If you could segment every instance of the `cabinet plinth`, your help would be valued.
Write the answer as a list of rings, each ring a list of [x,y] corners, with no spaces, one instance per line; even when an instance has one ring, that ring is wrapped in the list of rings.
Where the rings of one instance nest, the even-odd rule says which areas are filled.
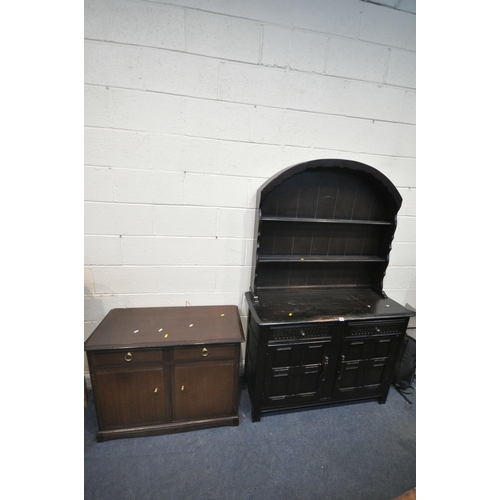
[[[409,318],[415,314],[386,296],[383,290],[383,282],[396,226],[396,216],[403,200],[391,181],[372,167],[354,161],[326,159],[308,162],[285,169],[266,182],[257,192],[257,203],[253,259],[253,273],[250,291],[245,295],[249,308],[245,376],[252,404],[252,420],[259,421],[263,413],[366,399],[377,399],[381,403],[385,402]]]
[[[190,307],[114,309],[107,315],[85,343],[99,427],[97,441],[127,437],[136,437],[171,433],[224,425],[238,425],[238,381],[241,343],[245,342],[237,306],[200,306]]]

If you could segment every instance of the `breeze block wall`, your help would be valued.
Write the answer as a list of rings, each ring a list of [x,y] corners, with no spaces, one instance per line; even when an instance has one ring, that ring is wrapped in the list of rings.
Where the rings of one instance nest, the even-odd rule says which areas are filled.
[[[382,171],[398,188],[404,198],[383,289],[396,301],[416,307],[415,263],[416,225],[415,123],[415,1],[378,0],[377,4],[358,0],[85,0],[85,301],[84,318],[86,339],[111,308],[127,307],[237,304],[246,330],[247,308],[243,296],[250,286],[256,189],[270,177],[284,168],[300,162],[320,158],[343,158],[364,162]]]

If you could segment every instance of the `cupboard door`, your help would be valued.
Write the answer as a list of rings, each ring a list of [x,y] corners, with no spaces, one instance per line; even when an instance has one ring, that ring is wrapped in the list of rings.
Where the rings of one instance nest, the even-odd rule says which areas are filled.
[[[342,345],[341,354],[341,361],[337,379],[334,388],[334,397],[343,395],[350,396],[377,394],[381,394],[386,386],[390,383],[388,374],[393,364],[394,353],[398,342],[398,336],[381,338],[365,338],[345,339]]]
[[[233,361],[222,361],[218,362],[196,362],[174,365],[172,370],[173,376],[173,421],[193,420],[236,415],[237,411],[237,363]]]
[[[270,377],[267,379],[266,392],[266,397],[272,400],[282,400],[294,396],[304,398],[319,398],[322,392],[321,387],[323,370],[321,365],[308,367],[296,367],[272,370]]]
[[[381,392],[381,388],[384,381],[384,374],[387,367],[387,360],[364,360],[360,361],[347,363],[342,363],[339,376],[336,382],[335,389],[337,393],[365,394]]]
[[[287,404],[293,399],[301,399],[305,398],[318,399],[322,396],[325,373],[328,367],[328,353],[330,346],[330,341],[317,342],[270,346],[268,350],[268,359],[265,392],[265,397],[270,404]]]
[[[139,426],[163,423],[166,418],[166,405],[164,379],[164,372],[162,366],[137,370],[98,370],[94,375],[94,381],[97,388],[95,392],[96,404],[101,430],[114,429],[124,427]]]

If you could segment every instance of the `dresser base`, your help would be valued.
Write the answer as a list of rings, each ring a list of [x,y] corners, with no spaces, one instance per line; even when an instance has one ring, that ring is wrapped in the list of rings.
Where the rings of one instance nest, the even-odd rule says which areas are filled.
[[[190,422],[174,423],[123,429],[110,430],[102,431],[98,431],[96,437],[97,442],[102,442],[115,439],[153,436],[183,432],[223,426],[239,426],[239,416],[234,417],[223,417],[214,419],[200,420]]]

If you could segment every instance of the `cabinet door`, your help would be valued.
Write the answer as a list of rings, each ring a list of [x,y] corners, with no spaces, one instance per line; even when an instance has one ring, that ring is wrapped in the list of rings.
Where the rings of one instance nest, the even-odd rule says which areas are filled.
[[[345,339],[342,345],[341,354],[341,361],[337,379],[334,388],[334,397],[338,396],[377,395],[381,394],[384,388],[390,383],[388,374],[393,364],[394,353],[398,342],[398,336],[381,338],[367,338]]]
[[[164,372],[162,367],[153,367],[134,370],[123,370],[119,369],[99,370],[93,375],[96,386],[95,394],[99,420],[101,430],[163,423],[166,419],[166,405],[164,381]]]
[[[266,371],[265,398],[270,405],[286,404],[307,399],[319,399],[323,393],[323,386],[328,365],[328,352],[330,345],[329,341],[324,342],[302,343],[297,344],[270,346],[268,350],[268,360]]]
[[[233,360],[214,362],[193,362],[174,365],[172,369],[173,375],[173,387],[172,391],[173,399],[173,421],[195,420],[237,415],[237,376],[238,364]]]

